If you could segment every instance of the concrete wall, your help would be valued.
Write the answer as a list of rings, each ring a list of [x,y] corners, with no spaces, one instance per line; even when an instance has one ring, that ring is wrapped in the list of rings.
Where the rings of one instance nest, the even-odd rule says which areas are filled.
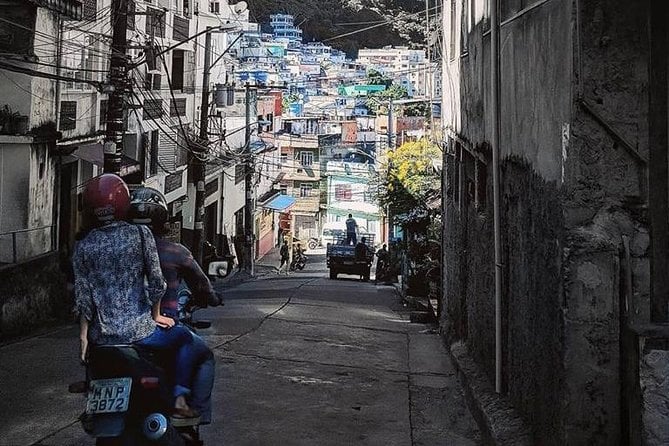
[[[68,318],[72,307],[72,301],[65,291],[64,275],[61,271],[57,254],[53,253],[32,260],[14,267],[0,269],[0,341],[5,339],[22,334],[43,326],[45,322],[57,318],[64,319]]]
[[[42,143],[31,144],[30,153],[30,183],[28,205],[28,228],[41,228],[55,224],[54,215],[54,203],[56,199],[55,191],[56,179],[56,159],[48,155],[49,145]],[[25,248],[27,256],[40,255],[54,248],[53,229],[40,229],[31,232]]]
[[[223,204],[222,233],[232,236],[235,235],[235,221],[234,214],[245,206],[245,199],[244,180],[235,185],[235,168],[231,167],[224,170],[223,181]]]
[[[536,444],[620,445],[620,297],[623,291],[620,260],[624,236],[630,240],[632,285],[631,320],[647,320],[649,275],[648,250],[649,239],[642,206],[645,201],[643,159],[647,152],[647,77],[645,8],[623,1],[582,0],[577,2],[548,1],[515,17],[508,13],[501,28],[501,207],[503,258],[503,380],[506,395],[531,428]],[[466,52],[460,46],[461,2],[457,2],[455,55],[449,55],[443,71],[445,82],[443,118],[451,143],[445,157],[444,296],[442,322],[450,340],[464,339],[489,378],[494,383],[494,289],[490,131],[490,39],[482,1],[475,1]],[[445,29],[451,29],[447,7]]]
[[[645,446],[659,446],[669,444],[669,424],[667,420],[669,416],[669,379],[669,351],[649,349],[643,356],[640,366],[640,379],[643,392],[643,441]]]

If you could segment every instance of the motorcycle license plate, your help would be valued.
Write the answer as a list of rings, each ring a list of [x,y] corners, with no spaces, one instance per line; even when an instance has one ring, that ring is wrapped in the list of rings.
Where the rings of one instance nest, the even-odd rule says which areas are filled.
[[[86,411],[87,414],[109,413],[123,412],[127,411],[129,403],[132,379],[129,377],[118,378],[97,380],[90,381],[89,388]]]

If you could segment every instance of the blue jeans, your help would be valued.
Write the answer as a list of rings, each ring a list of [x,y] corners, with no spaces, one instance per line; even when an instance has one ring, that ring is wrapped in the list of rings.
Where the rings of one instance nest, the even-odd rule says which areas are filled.
[[[192,346],[193,342],[193,335],[189,330],[182,326],[175,326],[168,329],[157,327],[155,331],[149,336],[136,342],[136,344],[155,350],[172,350],[176,352],[175,371],[175,380],[174,397],[190,395],[191,391],[191,376],[198,359]]]
[[[190,399],[190,406],[199,412],[202,425],[211,423],[211,394],[213,387],[215,375],[215,360],[212,352],[201,337],[192,332],[193,342],[190,346],[197,357],[198,362],[196,364],[192,384],[192,391]]]

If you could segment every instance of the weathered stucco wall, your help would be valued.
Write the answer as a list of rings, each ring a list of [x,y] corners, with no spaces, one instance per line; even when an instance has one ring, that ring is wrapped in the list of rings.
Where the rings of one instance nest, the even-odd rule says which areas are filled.
[[[569,122],[571,113],[571,97],[572,49],[569,43],[571,39],[571,1],[551,1],[502,26],[500,30],[500,77],[502,87],[500,91],[500,148],[502,156],[518,155],[531,162],[533,169],[546,180],[560,182],[562,175],[562,131],[564,124]]]
[[[642,429],[643,441],[646,446],[660,446],[669,444],[669,424],[667,420],[669,416],[669,374],[669,351],[649,349],[643,356],[640,366],[640,378],[643,395],[643,404]]]
[[[562,430],[560,395],[563,387],[561,294],[562,270],[561,256],[564,243],[564,234],[559,192],[554,182],[547,182],[533,170],[533,166],[517,159],[512,158],[505,161],[502,170],[503,234],[505,261],[504,284],[506,300],[506,314],[505,379],[507,383],[509,398],[532,428],[536,440],[541,438],[541,444],[561,444],[560,438]]]
[[[72,302],[65,290],[64,276],[61,270],[57,253],[52,253],[12,267],[6,267],[0,270],[0,340],[23,334],[40,327],[47,321],[57,318],[68,318],[72,307]]]
[[[644,7],[625,1],[582,0],[571,2],[547,2],[503,24],[501,34],[501,145],[502,155],[501,194],[503,261],[503,379],[507,396],[531,428],[536,444],[620,445],[620,299],[624,291],[623,237],[630,241],[632,292],[629,317],[633,321],[647,321],[649,286],[648,233],[643,204],[645,199],[643,161],[647,151],[647,56]],[[490,125],[489,39],[483,22],[478,23],[468,38],[468,54],[450,62],[450,72],[459,74],[449,92],[460,95],[458,99],[445,99],[444,112],[458,115],[445,117],[456,140],[487,165],[486,182],[459,183],[457,156],[447,156],[446,212],[444,234],[444,329],[451,340],[465,339],[473,355],[494,383],[494,291],[491,166],[489,149]],[[458,189],[464,187],[466,192],[481,185],[486,189],[484,207],[457,203]]]

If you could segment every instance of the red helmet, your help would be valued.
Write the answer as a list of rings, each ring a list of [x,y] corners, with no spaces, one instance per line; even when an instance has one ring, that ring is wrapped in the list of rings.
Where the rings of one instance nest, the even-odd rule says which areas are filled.
[[[90,180],[85,187],[83,194],[83,204],[85,211],[89,212],[94,219],[101,223],[105,223],[116,220],[123,220],[126,216],[130,203],[130,194],[127,185],[119,176],[112,174],[103,174]]]

